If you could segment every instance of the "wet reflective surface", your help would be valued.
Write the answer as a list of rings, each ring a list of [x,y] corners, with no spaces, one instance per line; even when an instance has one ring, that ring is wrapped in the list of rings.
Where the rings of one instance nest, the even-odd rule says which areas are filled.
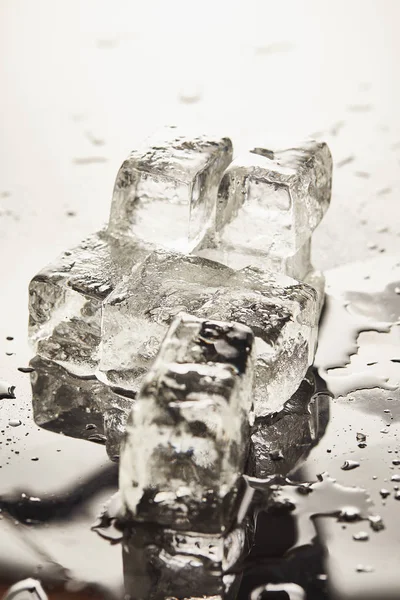
[[[245,528],[252,549],[242,553],[227,586],[242,599],[260,585],[293,583],[306,590],[307,598],[374,598],[385,581],[384,598],[396,597],[400,582],[395,564],[400,537],[396,525],[399,517],[400,447],[398,440],[400,412],[398,347],[400,305],[398,267],[394,259],[384,259],[356,269],[344,268],[328,273],[329,294],[353,320],[370,319],[357,338],[354,323],[347,326],[353,333],[341,337],[342,347],[326,352],[332,330],[343,325],[339,311],[325,310],[317,359],[320,372],[337,394],[334,398],[327,390],[327,385],[314,369],[282,411],[267,420],[257,420],[253,428],[251,450],[247,468],[251,503]],[[106,596],[123,597],[124,576],[131,590],[138,580],[137,561],[131,562],[127,550],[132,543],[138,556],[148,533],[145,525],[136,539],[131,530],[110,535],[109,522],[101,534],[90,529],[103,506],[117,489],[117,467],[108,459],[104,445],[103,407],[92,401],[100,396],[92,380],[68,381],[64,373],[52,370],[47,363],[34,358],[29,369],[8,368],[7,396],[0,401],[2,431],[0,494],[0,573],[3,581],[11,583],[26,576],[37,576],[46,584],[72,591],[94,589]],[[155,590],[148,597],[159,597],[165,592],[184,596],[191,573],[177,579],[169,561],[157,562],[157,576],[149,577]],[[368,370],[384,381],[384,387],[347,391],[361,381],[369,388]],[[356,344],[360,347],[350,360],[331,360],[332,352],[345,358],[350,353],[343,344]],[[187,557],[187,549],[180,555],[174,542],[162,538],[160,548],[175,548],[172,555]],[[210,594],[223,592],[222,573],[210,587]],[[107,409],[113,410],[122,397],[106,397]],[[265,598],[281,591],[272,587],[261,592]],[[133,399],[124,398],[126,409]],[[16,386],[14,394],[9,393],[11,384]]]

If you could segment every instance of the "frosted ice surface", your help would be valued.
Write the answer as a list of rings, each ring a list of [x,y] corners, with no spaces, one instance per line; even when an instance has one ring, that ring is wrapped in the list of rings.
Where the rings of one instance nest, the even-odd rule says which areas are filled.
[[[253,355],[252,350],[254,337],[250,329],[240,324],[199,320],[183,314],[172,323],[155,362],[145,379],[128,419],[125,438],[121,447],[120,470],[120,487],[122,498],[135,520],[155,522],[181,529],[201,531],[224,531],[232,518],[232,512],[247,454],[250,413],[252,406]]]
[[[240,575],[226,575],[230,571],[241,573],[239,568],[234,569],[246,555],[249,545],[245,527],[237,527],[225,536],[208,535],[191,532],[180,532],[154,525],[137,523],[126,533],[123,546],[123,556],[125,591],[132,600],[147,598],[157,600],[191,598],[212,598],[216,600],[228,597],[229,590]]]
[[[257,356],[255,374],[255,413],[261,415],[276,411],[295,392],[314,356],[316,342],[318,314],[316,293],[314,288],[285,276],[250,267],[237,271],[218,263],[197,257],[159,251],[151,254],[132,273],[131,277],[122,282],[108,298],[103,307],[101,362],[101,377],[112,385],[134,391],[138,391],[143,377],[156,355],[167,329],[176,315],[183,311],[200,318],[242,323],[252,329],[256,337]]]
[[[122,278],[130,272],[132,265],[144,258],[147,252],[145,246],[126,239],[118,239],[108,235],[103,231],[90,236],[76,247],[64,253],[53,263],[47,266],[32,279],[29,288],[29,337],[35,353],[60,364],[75,374],[87,376],[95,373],[98,362],[98,351],[101,333],[101,306],[103,301]]]
[[[173,249],[184,251],[191,251],[197,246],[214,221],[218,188],[223,172],[232,159],[232,142],[227,138],[210,137],[202,135],[194,136],[183,135],[179,130],[169,126],[147,141],[141,149],[133,151],[121,166],[115,184],[109,226],[111,232],[142,238],[149,242]]]
[[[332,162],[328,145],[311,141],[291,149],[275,151],[257,148],[245,155],[234,160],[226,170],[219,188],[216,216],[216,234],[212,245],[207,241],[201,246],[200,255],[217,260],[236,268],[252,265],[281,272],[303,281],[311,269],[310,258],[310,237],[329,206],[331,191]]]

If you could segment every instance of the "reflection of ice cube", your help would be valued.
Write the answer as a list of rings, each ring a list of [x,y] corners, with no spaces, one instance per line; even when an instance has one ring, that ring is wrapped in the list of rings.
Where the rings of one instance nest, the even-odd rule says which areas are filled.
[[[226,171],[220,185],[216,215],[216,235],[214,241],[205,240],[198,252],[201,256],[214,259],[234,268],[240,268],[250,265],[281,272],[303,281],[311,270],[310,257],[310,240],[312,233],[324,215],[330,203],[332,162],[327,144],[309,141],[293,149],[274,151],[257,148],[244,156],[234,160]]]
[[[232,159],[232,144],[228,138],[183,135],[178,129],[170,126],[148,140],[140,150],[134,150],[122,165],[116,179],[109,226],[110,230],[118,235],[122,233],[144,239],[149,242],[175,249],[190,251],[199,243],[207,230],[214,221],[216,200],[219,182],[225,169]]]
[[[127,407],[126,404],[121,403],[118,407],[114,406],[106,410],[103,415],[104,434],[106,438],[106,447],[107,453],[110,459],[115,461],[119,460],[121,443],[126,430],[126,424],[131,406]]]
[[[280,474],[286,476],[305,459],[311,449],[318,441],[323,433],[327,417],[328,405],[317,397],[313,398],[315,390],[315,379],[310,369],[305,378],[301,383],[298,389],[285,404],[281,412],[271,417],[262,417],[257,420],[252,428],[250,439],[250,451],[247,466],[247,473],[258,478],[265,478],[271,475]]]
[[[234,590],[240,581],[240,565],[249,551],[251,532],[247,522],[224,536],[209,535],[192,532],[179,532],[153,524],[141,524],[135,523],[125,533],[123,547],[123,556],[125,591],[132,600],[148,598],[155,600],[194,598],[224,598],[235,597]]]
[[[31,342],[36,353],[62,365],[75,374],[87,376],[95,373],[98,361],[98,350],[101,332],[101,303],[125,274],[130,272],[133,265],[147,254],[143,246],[128,240],[120,240],[100,232],[89,237],[76,247],[60,256],[56,261],[39,272],[31,281],[29,289],[29,332]]]
[[[153,521],[178,528],[209,532],[224,531],[232,518],[232,510],[237,494],[239,481],[245,465],[252,395],[253,360],[252,355],[253,335],[250,329],[241,325],[194,319],[189,316],[181,316],[173,323],[161,347],[158,357],[146,378],[128,419],[125,439],[121,449],[120,474],[120,488],[124,502],[136,520]]]
[[[118,411],[127,414],[132,405],[133,400],[119,395],[97,380],[94,376],[86,378],[74,376],[59,365],[37,356],[29,364],[35,369],[31,374],[33,416],[36,424],[46,429],[72,437],[95,442],[105,442],[111,459],[120,452],[115,452],[115,446],[111,448],[116,433],[109,431],[103,422],[111,411]],[[110,440],[106,438],[110,432]]]
[[[184,311],[199,318],[238,322],[252,328],[256,338],[257,357],[255,376],[255,411],[258,416],[276,411],[295,392],[314,356],[316,340],[318,311],[316,293],[312,288],[285,276],[250,268],[235,271],[223,265],[197,257],[164,252],[154,252],[109,297],[103,307],[101,369],[100,376],[115,386],[138,391],[143,374],[147,371],[172,320],[179,312]]]

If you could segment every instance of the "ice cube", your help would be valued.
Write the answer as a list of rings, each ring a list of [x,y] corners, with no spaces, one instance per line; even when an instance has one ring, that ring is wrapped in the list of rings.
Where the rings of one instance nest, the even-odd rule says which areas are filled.
[[[312,400],[315,389],[315,380],[313,374],[310,370],[291,399],[286,402],[282,411],[272,417],[262,417],[257,419],[251,430],[250,439],[250,452],[246,471],[249,475],[263,479],[271,475],[280,474],[286,476],[307,456],[311,449],[318,441],[323,432],[323,422],[326,407],[319,406],[317,398]]]
[[[134,151],[121,167],[115,185],[108,231],[94,234],[73,249],[68,251],[34,277],[30,284],[30,337],[35,353],[57,362],[75,374],[86,376],[94,374],[98,364],[98,348],[100,340],[100,315],[102,302],[120,280],[155,247],[169,247],[189,250],[198,244],[214,221],[217,190],[222,173],[232,158],[232,146],[229,139],[200,136],[183,136],[174,128],[168,128],[156,139],[151,140],[141,151]]]
[[[211,532],[224,531],[233,517],[233,509],[246,459],[252,396],[253,356],[253,335],[250,329],[242,325],[198,320],[184,314],[173,323],[161,347],[158,357],[146,378],[128,419],[125,438],[121,448],[120,471],[120,491],[126,506],[135,520],[155,522],[181,529]]]
[[[29,364],[34,370],[31,374],[33,416],[36,423],[43,428],[72,437],[98,442],[103,439],[105,432],[103,426],[103,415],[112,409],[128,412],[132,405],[133,400],[115,393],[111,389],[100,382],[95,377],[81,378],[73,375],[54,362],[36,356]]]
[[[281,272],[303,281],[311,269],[310,258],[310,240],[312,233],[321,220],[329,205],[331,192],[332,161],[328,146],[324,143],[309,141],[291,149],[274,151],[260,148],[256,148],[247,154],[234,160],[225,172],[219,188],[216,218],[216,234],[213,241],[205,240],[199,249],[199,255],[217,260],[235,268],[240,268],[250,265]]]
[[[75,248],[62,254],[56,261],[39,272],[32,280],[29,287],[29,335],[34,351],[45,358],[55,361],[76,375],[89,376],[95,373],[98,362],[98,351],[101,333],[101,306],[103,301],[121,279],[129,273],[135,261],[139,261],[147,254],[146,246],[129,240],[116,239],[102,231],[90,236]]]
[[[222,174],[232,159],[232,144],[229,139],[202,135],[188,135],[173,127],[167,127],[155,136],[147,140],[141,149],[133,151],[122,165],[117,176],[113,196],[109,226],[112,232],[141,238],[164,247],[186,251],[191,251],[197,246],[214,221],[217,193]]]
[[[257,357],[255,375],[255,409],[257,417],[279,410],[297,389],[314,357],[316,342],[318,317],[317,296],[315,290],[286,276],[251,268],[236,271],[221,264],[198,257],[158,251],[151,254],[109,297],[103,307],[101,363],[99,376],[112,385],[134,391],[138,391],[143,376],[147,371],[173,318],[182,311],[200,318],[242,323],[253,329],[256,339]]]
[[[208,535],[191,532],[179,532],[153,524],[143,524],[135,523],[125,533],[123,547],[123,558],[125,591],[132,600],[141,600],[148,597],[154,600],[164,600],[168,598],[184,599],[191,598],[224,598],[235,597],[233,592],[240,580],[240,566],[249,549],[251,534],[248,522],[234,529],[225,536]]]

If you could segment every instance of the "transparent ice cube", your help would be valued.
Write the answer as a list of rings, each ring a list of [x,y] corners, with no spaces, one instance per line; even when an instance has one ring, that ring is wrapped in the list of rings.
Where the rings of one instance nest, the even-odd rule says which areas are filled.
[[[158,245],[184,251],[191,251],[197,246],[214,221],[218,188],[223,172],[232,159],[232,142],[227,138],[184,134],[176,127],[167,127],[145,142],[142,148],[133,151],[122,165],[117,176],[113,196],[109,226],[110,231],[141,238]]]
[[[279,474],[286,476],[297,466],[299,462],[303,461],[319,438],[319,429],[318,424],[319,418],[318,403],[312,400],[315,389],[315,378],[310,370],[292,397],[286,402],[282,411],[275,415],[257,419],[251,430],[250,439],[250,449],[246,472],[250,475],[263,479],[269,476]]]
[[[154,247],[169,247],[189,250],[197,244],[213,222],[218,185],[223,172],[233,156],[230,139],[201,136],[183,136],[174,128],[167,128],[158,137],[148,142],[142,150],[134,151],[121,167],[116,179],[108,231],[96,233],[46,267],[33,278],[30,284],[30,337],[35,353],[57,362],[77,375],[89,376],[95,373],[98,362],[98,348],[100,340],[100,315],[102,302],[115,286]]]
[[[253,329],[256,339],[257,356],[255,374],[256,384],[254,394],[256,416],[278,411],[297,389],[314,357],[316,343],[318,316],[317,294],[313,288],[285,276],[251,267],[237,271],[218,263],[198,257],[158,251],[151,254],[108,298],[103,307],[101,363],[98,376],[112,385],[128,390],[137,391],[145,374],[156,355],[167,329],[176,315],[183,311],[202,319],[212,319],[242,323]]]
[[[108,415],[110,411],[120,411],[127,415],[133,403],[133,399],[119,395],[100,382],[93,376],[85,378],[75,376],[56,363],[37,356],[31,360],[30,365],[34,370],[31,374],[32,398],[33,417],[37,425],[54,432],[77,438],[95,442],[103,441],[108,446],[112,441],[114,433],[110,434],[110,441],[106,439],[108,432],[104,426],[104,416]]]
[[[281,272],[303,281],[311,269],[310,258],[310,242],[312,233],[321,220],[329,205],[331,192],[332,162],[328,145],[311,141],[290,149],[273,151],[261,148],[257,148],[245,155],[234,160],[226,170],[219,188],[215,230],[216,234],[213,240],[205,240],[199,250],[199,255],[216,260],[235,268],[240,268],[250,265]]]
[[[154,364],[146,378],[128,419],[125,438],[121,448],[120,471],[120,487],[122,498],[135,520],[161,523],[176,528],[200,531],[224,531],[230,521],[247,455],[247,445],[252,397],[253,359],[252,351],[253,335],[249,328],[237,324],[197,320],[186,315],[177,318],[169,330]]]
[[[141,260],[146,254],[146,246],[126,239],[118,239],[108,235],[103,231],[90,236],[76,247],[64,253],[54,262],[43,269],[31,280],[29,288],[29,337],[35,353],[58,363],[77,375],[88,376],[95,374],[98,362],[98,351],[101,334],[101,306],[103,301],[123,277],[130,272],[132,265]]]

